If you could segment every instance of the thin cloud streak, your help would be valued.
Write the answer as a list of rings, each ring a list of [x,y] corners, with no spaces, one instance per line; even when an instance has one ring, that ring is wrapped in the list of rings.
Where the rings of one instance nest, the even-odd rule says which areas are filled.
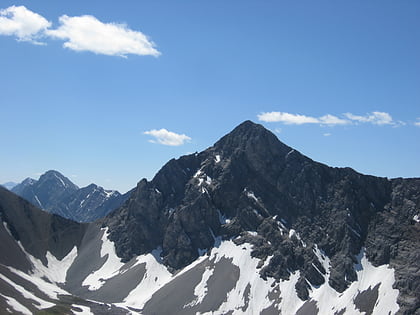
[[[356,122],[365,123],[370,123],[378,125],[391,125],[395,124],[392,117],[389,113],[384,112],[374,111],[373,113],[367,114],[363,116],[357,115],[355,115],[351,113],[345,113],[344,115],[349,119]]]
[[[284,112],[264,112],[258,115],[257,116],[259,121],[270,122],[279,122],[290,125],[316,124],[329,126],[344,125],[356,125],[362,123],[369,123],[375,125],[390,125],[394,127],[405,125],[407,123],[400,121],[395,121],[389,113],[383,112],[375,111],[364,115],[357,115],[350,113],[345,113],[343,118],[342,118],[329,114],[324,115],[320,117],[315,117],[299,114],[295,114]]]
[[[285,112],[264,112],[257,116],[260,121],[269,122],[281,122],[285,124],[295,125],[310,124],[331,125],[329,126],[336,125],[342,125],[349,124],[350,121],[342,119],[330,114],[325,115],[318,118],[299,114],[293,114]]]

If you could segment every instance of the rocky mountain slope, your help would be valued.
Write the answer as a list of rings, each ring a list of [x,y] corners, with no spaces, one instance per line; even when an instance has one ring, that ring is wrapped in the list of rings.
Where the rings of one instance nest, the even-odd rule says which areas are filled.
[[[129,193],[122,195],[117,191],[105,190],[101,187],[94,184],[81,188],[78,187],[67,178],[57,171],[51,170],[41,176],[38,181],[30,178],[26,179],[21,183],[12,188],[13,192],[29,201],[36,206],[47,211],[78,222],[90,222],[103,217],[123,204],[128,197]]]
[[[247,120],[205,151],[169,161],[150,182],[144,179],[140,181],[125,204],[102,220],[88,225],[72,223],[71,238],[62,240],[52,232],[46,235],[28,231],[32,242],[18,242],[26,233],[24,227],[32,224],[30,219],[23,219],[22,227],[16,228],[19,220],[10,220],[10,212],[16,212],[16,216],[38,217],[38,212],[5,190],[0,190],[0,208],[3,224],[0,228],[0,244],[4,239],[15,260],[1,260],[0,277],[0,305],[12,309],[40,309],[52,303],[74,311],[88,309],[95,314],[124,314],[299,314],[420,314],[420,179],[388,179],[359,174],[350,168],[334,168],[315,162],[282,143],[270,131]],[[3,282],[21,285],[14,291],[7,291]],[[42,287],[48,298],[31,289],[34,284]],[[32,243],[43,244],[37,251],[29,250]],[[56,220],[52,216],[44,225],[48,227]],[[106,303],[107,311],[97,303]],[[59,252],[55,244],[63,244]],[[33,293],[38,300],[28,297]]]

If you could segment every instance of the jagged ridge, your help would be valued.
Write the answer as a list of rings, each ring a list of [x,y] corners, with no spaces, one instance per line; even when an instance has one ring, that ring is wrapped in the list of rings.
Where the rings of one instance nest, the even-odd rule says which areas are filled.
[[[246,121],[205,151],[169,161],[150,182],[142,179],[126,204],[103,222],[110,230],[109,239],[115,242],[117,254],[126,261],[137,255],[147,253],[158,247],[162,247],[163,262],[174,269],[180,269],[197,259],[200,250],[212,248],[215,236],[235,239],[236,243],[251,242],[254,246],[253,255],[263,261],[269,256],[273,258],[260,272],[261,276],[287,279],[292,271],[299,270],[301,275],[296,287],[300,299],[308,299],[309,284],[317,286],[323,284],[325,271],[314,255],[315,243],[331,258],[331,272],[328,283],[339,292],[343,292],[357,277],[353,267],[356,262],[355,255],[359,253],[362,247],[366,247],[370,257],[386,257],[382,260],[374,259],[377,264],[394,263],[397,256],[382,254],[388,246],[374,246],[365,240],[372,238],[371,233],[377,233],[381,239],[387,239],[386,231],[373,228],[390,204],[395,203],[395,183],[387,179],[360,174],[349,168],[332,168],[313,161],[282,143],[270,132],[260,125]],[[414,279],[397,268],[398,277],[402,277],[406,290],[401,292],[400,303],[408,309],[415,309],[419,299],[409,299],[418,293],[418,279]],[[418,193],[420,185],[417,180],[408,198],[419,208]],[[394,210],[408,218],[416,213],[398,204]],[[411,219],[399,223],[405,227],[412,228]],[[417,242],[405,236],[404,241],[411,246]],[[257,231],[254,237],[245,231]],[[418,228],[411,233],[418,233]]]

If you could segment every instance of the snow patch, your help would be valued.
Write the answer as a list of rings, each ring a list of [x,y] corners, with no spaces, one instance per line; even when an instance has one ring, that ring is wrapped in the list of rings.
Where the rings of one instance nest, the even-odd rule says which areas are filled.
[[[389,314],[394,314],[398,311],[399,307],[397,303],[397,299],[399,291],[392,287],[395,281],[394,270],[387,265],[383,265],[375,268],[367,259],[363,249],[357,257],[359,263],[355,265],[358,281],[353,282],[342,294],[334,290],[328,283],[330,266],[330,259],[322,252],[316,246],[314,252],[328,274],[324,276],[326,283],[317,288],[313,287],[310,293],[310,297],[317,302],[317,306],[319,309],[319,314],[331,314],[342,309],[346,308],[346,314],[362,314],[354,305],[354,300],[359,293],[380,284],[378,291],[378,299],[373,310],[373,315]]]
[[[33,271],[33,275],[40,278],[45,277],[51,281],[57,283],[65,283],[66,279],[66,275],[68,270],[73,263],[77,255],[77,248],[76,246],[61,260],[59,260],[48,251],[46,255],[47,262],[47,266],[44,266],[42,262],[38,259],[30,255],[28,255],[29,258],[34,267]]]
[[[58,299],[58,295],[71,295],[68,292],[60,288],[55,284],[48,282],[43,279],[33,275],[29,275],[21,271],[11,267],[8,267],[9,270],[24,279],[32,283],[41,291],[53,299]]]
[[[15,299],[11,297],[5,296],[7,295],[0,294],[0,296],[1,296],[6,299],[7,304],[16,311],[21,313],[25,315],[32,315],[32,312],[24,306],[21,304]]]
[[[215,158],[215,163],[219,163],[221,160],[221,159],[220,155],[216,155]]]
[[[12,272],[24,279],[32,283],[40,290],[53,299],[58,299],[58,295],[61,294],[69,295],[68,292],[58,287],[56,283],[64,279],[68,269],[77,255],[77,248],[75,254],[74,252],[76,247],[64,258],[60,261],[48,252],[47,253],[47,264],[51,269],[51,270],[43,265],[41,261],[32,256],[26,252],[20,241],[17,241],[18,245],[32,263],[33,267],[32,274],[27,274],[12,267],[6,267]],[[63,270],[57,270],[61,268]]]
[[[258,199],[252,191],[247,191],[247,190],[245,191],[247,196],[248,197],[252,199],[257,202],[259,202],[259,201]]]
[[[202,176],[200,175],[204,173],[202,171],[200,168],[193,176],[193,178],[198,178],[196,177]]]
[[[300,240],[300,236],[299,235],[294,229],[290,229],[289,232],[289,238],[292,238],[294,236],[299,240]]]
[[[114,195],[116,192],[115,190],[104,190],[104,192],[106,195],[105,199],[106,198],[107,199]]]
[[[8,227],[7,223],[4,221],[2,222],[4,227],[9,235],[13,237],[11,232],[9,228]]]
[[[61,183],[64,187],[68,187],[67,186],[63,180],[61,180],[63,179],[58,176],[56,176],[58,175],[54,173],[54,175]]]
[[[213,274],[214,270],[209,267],[206,267],[205,271],[203,272],[201,281],[197,285],[194,290],[194,294],[196,297],[194,300],[184,306],[184,308],[188,307],[192,307],[196,305],[201,303],[204,299],[206,295],[208,290],[207,287],[207,283],[209,279]]]
[[[41,209],[42,207],[43,209],[43,206],[39,199],[37,195],[34,196],[36,201]]]
[[[321,264],[326,272],[326,273],[327,274],[323,275],[326,282],[328,282],[328,280],[330,272],[330,260],[326,254],[325,253],[325,252],[318,248],[317,244],[315,244],[315,247],[313,251],[316,256],[318,260]]]
[[[88,289],[92,291],[97,290],[103,286],[106,280],[111,278],[115,276],[120,273],[120,270],[124,265],[116,254],[115,250],[114,243],[110,241],[107,237],[108,228],[101,229],[103,232],[102,238],[101,257],[102,258],[106,257],[106,260],[102,267],[89,275],[82,283],[83,286],[88,286]]]
[[[289,280],[282,280],[279,284],[280,296],[281,300],[277,308],[281,310],[280,314],[296,314],[297,310],[302,306],[304,302],[298,297],[295,288],[295,286],[300,276],[300,271],[295,271],[297,272],[291,274]],[[321,314],[327,314],[325,313],[318,313]]]
[[[160,261],[161,249],[157,249],[148,254],[139,256],[136,258],[136,262],[133,267],[140,264],[145,264],[145,273],[142,280],[138,286],[129,293],[122,304],[122,305],[141,309],[144,305],[158,289],[169,282],[172,276],[172,275],[167,269]]]
[[[41,309],[53,307],[55,304],[48,302],[45,301],[41,299],[36,296],[31,292],[28,291],[23,287],[15,283],[5,276],[1,274],[0,275],[0,279],[1,279],[10,285],[15,289],[22,294],[25,299],[29,299],[35,301],[36,303],[37,304],[33,304],[36,308]]]
[[[420,223],[420,217],[417,213],[413,218],[414,221],[418,223]]]
[[[272,302],[269,300],[268,295],[271,290],[271,286],[274,282],[274,279],[264,280],[260,277],[257,267],[260,259],[251,257],[252,245],[247,243],[238,246],[230,240],[228,241],[222,241],[218,248],[213,248],[209,260],[213,260],[215,264],[223,258],[230,259],[234,265],[238,266],[240,270],[240,275],[235,287],[227,294],[227,298],[215,313],[220,314],[225,314],[232,310],[232,314],[259,314],[264,309],[270,306]],[[246,305],[244,294],[248,288],[249,286],[248,306],[245,312],[241,309]]]

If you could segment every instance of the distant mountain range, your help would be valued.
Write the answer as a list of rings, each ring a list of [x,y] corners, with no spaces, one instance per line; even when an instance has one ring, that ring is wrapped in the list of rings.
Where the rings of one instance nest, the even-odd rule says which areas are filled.
[[[93,184],[80,188],[73,183],[66,177],[57,171],[51,170],[40,176],[39,180],[28,178],[13,187],[11,191],[27,200],[36,206],[47,211],[78,222],[91,222],[105,216],[111,211],[122,205],[129,196],[130,192],[122,195],[118,191],[112,190],[106,190],[99,186]]]
[[[349,168],[333,168],[314,161],[279,141],[276,136],[260,125],[247,120],[205,151],[170,160],[150,182],[142,178],[123,205],[103,218],[92,223],[78,223],[44,212],[5,189],[0,189],[0,310],[29,314],[45,309],[54,314],[88,313],[99,314],[295,314],[299,315],[388,314],[420,314],[420,178],[390,179],[360,174]],[[48,180],[55,181],[54,190],[35,194],[41,204],[53,196],[64,196],[56,199],[68,200],[67,190],[80,191],[55,172],[47,172],[46,178],[27,186],[33,188]]]
[[[2,186],[9,190],[10,190],[18,184],[14,182],[7,182],[3,184],[0,185]]]

